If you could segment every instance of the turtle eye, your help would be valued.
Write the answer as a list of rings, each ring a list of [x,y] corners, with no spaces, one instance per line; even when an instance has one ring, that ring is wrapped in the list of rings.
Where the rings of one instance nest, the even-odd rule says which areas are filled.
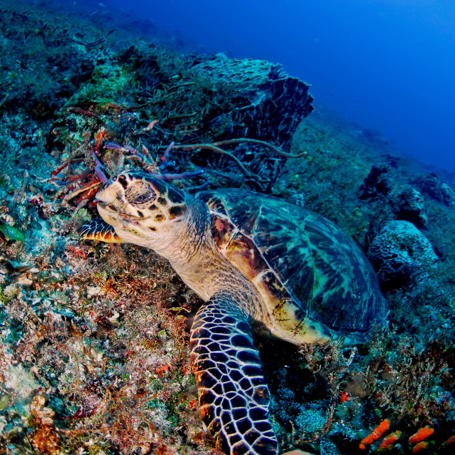
[[[136,181],[125,189],[125,196],[128,202],[134,205],[140,205],[149,204],[153,202],[158,197],[152,186],[148,181],[140,180]]]

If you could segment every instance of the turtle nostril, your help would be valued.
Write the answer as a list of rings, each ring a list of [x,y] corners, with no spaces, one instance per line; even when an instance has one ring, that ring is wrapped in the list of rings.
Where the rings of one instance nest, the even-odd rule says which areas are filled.
[[[123,175],[118,176],[117,180],[124,189],[126,189],[127,185],[127,180],[125,176],[125,175],[121,174]]]

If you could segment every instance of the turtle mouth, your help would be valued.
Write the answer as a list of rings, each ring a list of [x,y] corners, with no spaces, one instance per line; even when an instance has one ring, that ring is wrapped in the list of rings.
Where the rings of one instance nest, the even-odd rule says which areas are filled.
[[[137,222],[146,220],[148,217],[140,216],[122,212],[116,208],[113,204],[102,201],[97,201],[97,208],[99,213],[104,220],[104,215],[111,219],[121,219],[125,221],[133,221]]]

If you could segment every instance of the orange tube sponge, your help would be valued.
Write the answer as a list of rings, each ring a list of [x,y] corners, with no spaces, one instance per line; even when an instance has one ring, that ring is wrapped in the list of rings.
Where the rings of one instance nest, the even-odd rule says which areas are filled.
[[[392,449],[396,442],[400,439],[402,432],[400,431],[395,431],[385,437],[378,448],[378,451],[383,451]]]
[[[445,446],[454,445],[455,443],[455,435],[453,435],[449,437],[443,444],[443,446]]]
[[[412,444],[416,444],[426,439],[434,433],[434,429],[430,426],[426,426],[421,428],[415,433],[409,437],[409,443]]]
[[[419,453],[424,450],[428,447],[428,442],[426,441],[419,441],[412,449],[412,453],[415,454]]]
[[[390,427],[390,422],[388,419],[384,419],[371,433],[364,438],[362,440],[359,444],[359,449],[364,450],[366,450],[367,446],[370,445],[376,441],[381,437],[385,434],[384,433],[388,431]]]

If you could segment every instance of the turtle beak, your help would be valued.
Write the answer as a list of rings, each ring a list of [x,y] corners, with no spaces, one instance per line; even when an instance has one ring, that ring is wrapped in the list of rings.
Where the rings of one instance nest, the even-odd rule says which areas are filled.
[[[107,208],[107,204],[103,202],[98,202],[97,206],[97,210],[100,217],[107,223],[113,226],[114,226],[119,223],[118,222],[115,218],[115,213]]]
[[[112,215],[116,212],[118,212],[118,209],[115,204],[116,200],[115,191],[114,193],[109,185],[105,184],[98,192],[95,197],[96,206],[98,213],[105,222],[112,224],[113,220]]]

